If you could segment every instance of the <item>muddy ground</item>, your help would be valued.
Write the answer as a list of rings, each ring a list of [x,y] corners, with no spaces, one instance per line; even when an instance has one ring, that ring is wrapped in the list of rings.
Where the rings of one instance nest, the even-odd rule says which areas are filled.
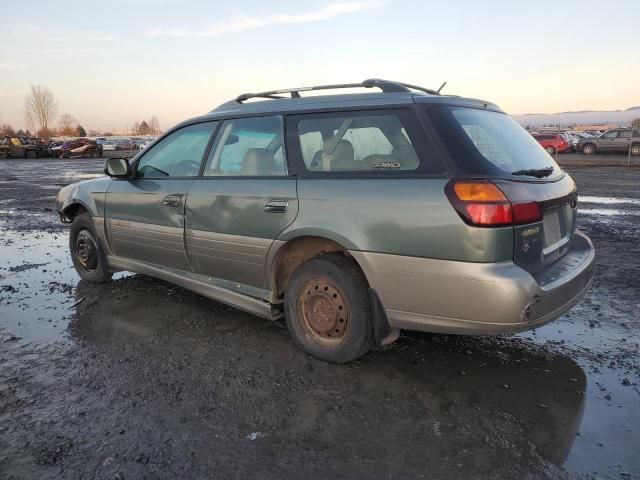
[[[575,309],[551,325],[515,337],[481,338],[406,333],[396,343],[343,367],[324,363],[302,353],[291,343],[284,324],[265,321],[148,277],[120,273],[109,284],[94,286],[79,281],[67,254],[67,229],[52,210],[56,190],[69,183],[101,174],[100,160],[50,160],[0,162],[0,478],[226,478],[392,478],[473,479],[640,478],[640,350],[640,169],[568,167],[581,189],[579,226],[591,236],[599,252],[596,279],[590,293]]]

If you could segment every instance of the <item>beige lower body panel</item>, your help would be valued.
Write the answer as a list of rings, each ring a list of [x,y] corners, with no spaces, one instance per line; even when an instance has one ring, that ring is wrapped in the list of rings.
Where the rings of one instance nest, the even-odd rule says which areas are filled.
[[[438,332],[483,335],[515,332],[534,328],[557,318],[571,308],[587,291],[593,275],[594,256],[591,245],[591,253],[584,257],[582,262],[548,288],[540,286],[532,275],[511,262],[491,263],[472,263],[410,257],[367,252],[351,251],[352,255],[362,268],[372,288],[376,290],[384,307],[391,327],[405,329]]]

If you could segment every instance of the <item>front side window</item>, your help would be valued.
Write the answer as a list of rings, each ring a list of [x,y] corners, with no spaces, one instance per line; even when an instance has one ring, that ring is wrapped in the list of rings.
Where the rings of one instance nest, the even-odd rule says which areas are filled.
[[[617,138],[618,136],[618,131],[614,130],[615,131],[610,131],[602,135],[603,138]]]
[[[221,127],[207,161],[204,172],[204,176],[283,176],[287,174],[286,162],[284,150],[284,132],[282,116],[266,116],[225,120]]]
[[[400,115],[390,112],[370,113],[364,114],[338,114],[304,115],[299,117],[296,125],[304,167],[311,172],[377,172],[412,171],[419,168],[420,162],[416,149],[409,136],[403,119]]]
[[[194,177],[198,176],[203,157],[211,136],[218,122],[208,122],[188,126],[175,131],[161,140],[148,150],[144,154],[138,163],[136,170],[136,176],[140,178]]]

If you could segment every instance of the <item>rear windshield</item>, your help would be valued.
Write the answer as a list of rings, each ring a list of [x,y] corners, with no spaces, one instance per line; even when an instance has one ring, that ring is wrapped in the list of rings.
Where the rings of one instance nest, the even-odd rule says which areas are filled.
[[[431,107],[426,110],[445,145],[457,166],[464,174],[471,175],[513,177],[516,172],[518,178],[534,178],[540,175],[527,175],[526,171],[550,169],[550,173],[542,178],[546,180],[555,180],[563,173],[553,159],[536,140],[508,115],[492,111],[460,107]]]

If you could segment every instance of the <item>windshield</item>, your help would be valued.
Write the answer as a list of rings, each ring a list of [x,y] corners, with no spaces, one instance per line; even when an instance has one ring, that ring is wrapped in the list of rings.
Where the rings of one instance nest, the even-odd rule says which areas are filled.
[[[534,138],[515,121],[506,114],[493,111],[459,107],[431,107],[427,111],[444,143],[457,166],[464,174],[470,175],[511,177],[516,175],[520,178],[534,177],[550,180],[556,179],[563,173],[551,156],[542,148],[538,141]]]

